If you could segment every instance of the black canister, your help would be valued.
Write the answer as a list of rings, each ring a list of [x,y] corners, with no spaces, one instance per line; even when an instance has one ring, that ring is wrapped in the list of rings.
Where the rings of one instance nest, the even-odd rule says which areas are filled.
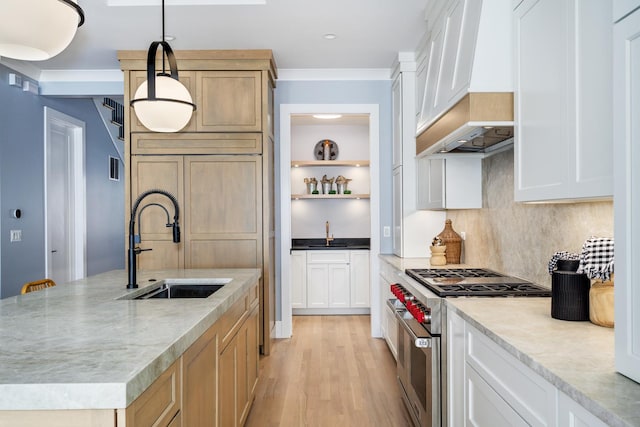
[[[557,269],[552,272],[552,285],[551,316],[556,319],[574,321],[589,321],[589,302],[590,280],[585,274],[580,274],[576,272],[579,265],[579,260],[557,260]]]

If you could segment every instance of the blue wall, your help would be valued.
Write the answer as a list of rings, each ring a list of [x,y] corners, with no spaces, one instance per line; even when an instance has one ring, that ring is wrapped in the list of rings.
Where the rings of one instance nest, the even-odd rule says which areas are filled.
[[[87,231],[87,274],[91,275],[110,270],[124,268],[124,180],[112,181],[108,179],[108,156],[118,157],[114,147],[91,98],[50,98],[23,92],[20,87],[8,86],[8,75],[11,70],[0,65],[0,297],[4,298],[18,294],[24,282],[40,279],[45,276],[44,244],[44,176],[43,172],[44,156],[44,106],[49,107],[86,122],[86,146],[85,150]],[[9,237],[11,229],[22,229],[22,242],[10,243]],[[15,208],[23,209],[23,217],[19,220],[10,217],[10,211]]]
[[[379,150],[380,168],[379,172],[380,182],[380,227],[392,225],[392,115],[391,80],[365,80],[361,81],[278,81],[275,93],[275,138],[276,142],[275,157],[276,182],[279,183],[281,166],[279,162],[280,154],[279,148],[280,128],[280,104],[375,104],[379,105],[380,127],[379,131],[380,145]],[[279,267],[275,270],[277,275],[276,286],[276,319],[281,321],[280,300],[280,272]],[[383,237],[382,228],[380,232],[380,253],[392,253],[392,242],[391,237]],[[280,229],[279,214],[279,195],[276,190],[276,208],[277,228]],[[277,244],[277,253],[280,253],[279,238]]]

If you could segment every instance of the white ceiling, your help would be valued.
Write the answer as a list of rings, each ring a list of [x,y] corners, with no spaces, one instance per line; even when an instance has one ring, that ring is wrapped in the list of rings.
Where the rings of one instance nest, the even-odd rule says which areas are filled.
[[[414,51],[425,31],[424,8],[427,0],[268,0],[262,5],[202,5],[212,0],[167,0],[166,13],[166,34],[177,37],[170,44],[174,50],[199,49],[272,49],[279,69],[389,69],[400,51]],[[109,70],[120,69],[115,53],[119,50],[147,50],[151,41],[160,39],[162,34],[160,0],[78,0],[85,13],[86,22],[78,31],[71,45],[52,60],[31,63],[42,70]],[[148,3],[155,2],[156,6],[109,6],[108,3]],[[336,40],[327,40],[322,37],[326,33],[337,34]],[[199,3],[200,5],[171,5],[177,3]]]

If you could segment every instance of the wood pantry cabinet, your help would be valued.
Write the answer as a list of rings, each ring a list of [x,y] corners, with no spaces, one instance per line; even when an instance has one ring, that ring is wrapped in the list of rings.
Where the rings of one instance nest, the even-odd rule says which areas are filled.
[[[138,256],[139,269],[176,268],[262,268],[262,283],[260,287],[260,345],[263,353],[269,354],[271,332],[275,324],[275,240],[273,152],[274,148],[273,95],[277,71],[271,50],[205,50],[175,52],[181,80],[189,90],[197,107],[191,120],[180,132],[168,134],[150,132],[139,123],[132,108],[125,108],[125,230],[127,234],[131,206],[140,193],[153,188],[164,189],[174,194],[179,202],[182,242],[173,244],[170,230],[165,227],[166,216],[156,209],[145,210],[138,221],[143,249],[154,249]],[[129,105],[130,100],[138,87],[146,78],[146,51],[119,51],[118,55],[125,78],[125,105]],[[167,203],[162,197],[149,196],[144,203]]]

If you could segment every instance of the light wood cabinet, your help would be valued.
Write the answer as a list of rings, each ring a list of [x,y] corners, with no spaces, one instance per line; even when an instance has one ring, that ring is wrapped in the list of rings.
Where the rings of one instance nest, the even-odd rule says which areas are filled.
[[[516,53],[515,66],[515,201],[533,201],[600,198],[612,196],[613,190],[613,136],[611,106],[612,79],[610,62],[612,45],[611,6],[610,2],[566,0],[524,0],[514,12]]]
[[[253,268],[262,265],[262,158],[258,156],[187,156],[185,160],[185,205],[190,207],[186,213],[184,230],[185,240],[185,265],[189,268]]]
[[[148,388],[131,404],[126,408],[126,427],[132,427],[161,426],[169,426],[180,411],[182,399],[181,394],[181,361],[178,360],[156,379],[156,381]]]
[[[262,106],[262,79],[260,71],[198,71],[196,75],[196,104],[200,112],[196,115],[196,129],[200,132],[260,132],[262,128],[262,116],[261,112]]]
[[[640,302],[640,264],[637,259],[640,249],[640,228],[637,224],[640,213],[640,171],[637,167],[640,163],[640,124],[638,120],[640,113],[640,78],[637,67],[640,63],[640,9],[614,25],[614,103],[615,201],[614,205],[615,237],[615,353],[617,371],[640,383]],[[621,0],[616,3],[628,3]]]
[[[166,227],[167,221],[166,215],[160,208],[152,206],[147,209],[139,209],[136,219],[136,231],[141,237],[140,248],[152,250],[142,252],[138,257],[138,269],[147,270],[184,267],[183,245],[172,243],[172,229]],[[131,195],[134,200],[142,193],[147,190],[159,188],[167,191],[175,196],[180,207],[184,206],[183,188],[184,176],[182,156],[131,156]],[[170,211],[170,218],[173,218],[173,206],[167,206],[167,198],[157,195],[150,195],[145,199],[145,203],[160,203]],[[182,210],[179,223],[184,224]],[[130,214],[124,223],[128,226]]]
[[[218,386],[217,382],[218,366],[218,359],[219,329],[214,326],[196,341],[182,356],[183,362],[183,417],[185,426],[202,427],[212,425],[212,421],[217,420],[218,400]],[[223,384],[219,389],[226,390]]]
[[[175,51],[180,78],[190,92],[197,108],[189,124],[179,132],[170,134],[152,133],[139,124],[132,108],[125,108],[125,216],[127,225],[132,203],[141,192],[150,188],[162,188],[178,196],[181,212],[182,242],[177,245],[171,242],[169,230],[164,227],[164,216],[153,209],[146,210],[142,218],[143,230],[141,247],[154,249],[139,256],[139,267],[143,269],[172,267],[183,268],[216,268],[253,267],[262,268],[260,296],[260,342],[263,353],[269,354],[272,331],[275,325],[275,266],[274,157],[273,91],[278,73],[271,50],[204,50],[204,51]],[[125,106],[129,103],[138,86],[146,77],[146,51],[119,51],[118,56],[125,75]]]
[[[257,348],[258,338],[257,330],[258,308],[256,304],[249,314],[244,323],[235,336],[230,341],[220,354],[220,388],[226,392],[220,396],[220,411],[219,426],[243,426],[248,414],[253,398],[258,371],[257,365],[258,361],[256,352],[251,349]]]

